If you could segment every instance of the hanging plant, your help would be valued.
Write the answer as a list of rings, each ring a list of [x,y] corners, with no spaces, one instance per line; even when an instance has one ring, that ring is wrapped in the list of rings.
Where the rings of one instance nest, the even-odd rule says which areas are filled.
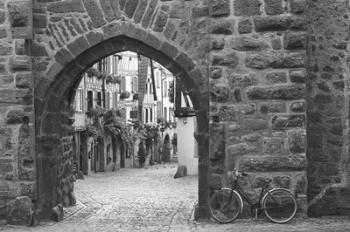
[[[126,91],[122,92],[120,95],[120,99],[126,99],[130,97],[130,92]]]
[[[86,71],[88,77],[90,77],[90,78],[94,76],[98,77],[100,73],[98,70],[92,67],[90,68]]]
[[[107,78],[107,74],[105,73],[100,73],[97,77],[97,79],[100,79],[98,80],[102,79],[106,79]]]
[[[134,101],[138,100],[138,94],[137,93],[133,95],[133,99]]]
[[[107,75],[106,78],[106,83],[114,83],[114,77],[111,75]]]

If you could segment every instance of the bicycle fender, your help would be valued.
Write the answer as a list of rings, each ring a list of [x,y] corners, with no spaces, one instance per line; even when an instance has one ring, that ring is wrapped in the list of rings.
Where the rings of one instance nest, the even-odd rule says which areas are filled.
[[[230,190],[235,193],[238,197],[241,204],[241,208],[240,213],[244,212],[243,211],[243,206],[244,208],[243,201],[243,200],[241,196],[236,190],[229,188],[220,188],[223,189]]]
[[[267,196],[269,196],[267,195],[273,191],[282,189],[280,190],[284,190],[290,193],[295,197],[293,193],[288,189],[279,187],[280,188],[273,188],[266,192],[261,200],[260,204],[261,203],[262,204]]]

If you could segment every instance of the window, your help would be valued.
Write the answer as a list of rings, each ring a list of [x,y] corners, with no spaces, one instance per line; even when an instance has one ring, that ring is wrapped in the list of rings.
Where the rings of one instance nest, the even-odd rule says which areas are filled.
[[[156,73],[156,87],[159,88],[160,88],[160,79],[161,79],[159,71],[157,72]]]
[[[167,107],[164,107],[164,118],[166,121],[167,117]]]
[[[145,109],[145,123],[148,123],[148,109]]]
[[[106,97],[105,95],[106,99],[106,108],[109,109],[111,108],[110,101],[111,101],[110,97],[110,93],[108,92],[106,92]]]
[[[151,107],[150,112],[150,122],[154,121],[153,120],[153,111]]]
[[[168,110],[169,114],[168,113],[169,120],[167,120],[171,122],[171,111],[172,113],[170,106],[169,108],[169,112]]]
[[[102,106],[102,96],[101,92],[97,92],[97,104],[98,106]]]
[[[163,83],[164,90],[163,88],[163,96],[166,97],[167,95],[168,90],[167,87],[167,83],[165,80]]]
[[[150,82],[149,85],[149,94],[152,94],[153,93],[153,89],[152,82]]]
[[[88,110],[92,109],[93,107],[93,93],[92,91],[88,91],[87,94],[87,106]]]
[[[82,89],[78,89],[76,93],[75,99],[76,105],[76,111],[82,111],[83,109],[83,91]]]
[[[132,80],[132,91],[135,93],[139,92],[138,91],[138,78],[137,77],[133,77]]]
[[[117,108],[118,104],[117,106],[118,99],[118,95],[116,91],[113,95],[114,95],[113,106],[115,108]]]

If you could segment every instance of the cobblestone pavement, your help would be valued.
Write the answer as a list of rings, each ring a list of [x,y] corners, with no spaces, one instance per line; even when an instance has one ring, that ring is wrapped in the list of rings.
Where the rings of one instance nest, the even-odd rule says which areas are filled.
[[[42,232],[50,231],[54,232],[95,231],[107,232],[160,231],[183,232],[190,231],[209,232],[218,231],[243,232],[259,231],[266,232],[295,231],[300,232],[325,231],[350,231],[350,218],[340,217],[330,217],[319,219],[295,219],[292,223],[285,225],[273,224],[262,219],[256,220],[242,219],[230,224],[218,224],[214,222],[193,222],[193,209],[197,199],[197,177],[193,176],[177,179],[172,179],[176,169],[176,165],[159,165],[146,169],[125,169],[112,173],[100,173],[89,176],[84,180],[78,180],[76,184],[76,193],[79,200],[77,206],[68,209],[64,221],[58,223],[48,222],[42,222],[40,226],[32,227],[4,226],[0,231],[37,231]]]

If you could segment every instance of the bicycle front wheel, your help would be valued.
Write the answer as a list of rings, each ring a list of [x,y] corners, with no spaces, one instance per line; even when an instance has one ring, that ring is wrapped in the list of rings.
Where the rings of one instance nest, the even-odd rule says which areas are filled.
[[[293,194],[289,190],[281,188],[276,188],[267,192],[264,197],[262,201],[263,208],[267,217],[273,222],[282,224],[291,221],[294,217],[296,213],[297,209],[297,203],[295,198]]]
[[[241,198],[236,192],[231,189],[227,188],[223,188],[223,189],[215,191],[211,198],[210,199],[210,209],[212,217],[217,221],[221,223],[228,223],[234,221],[238,216],[241,211],[242,207],[242,202]]]

